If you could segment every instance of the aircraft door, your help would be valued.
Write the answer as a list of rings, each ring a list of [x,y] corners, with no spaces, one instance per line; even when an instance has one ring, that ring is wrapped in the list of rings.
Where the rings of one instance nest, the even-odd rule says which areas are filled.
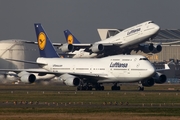
[[[110,68],[109,71],[112,75],[117,77],[121,79],[124,79],[124,70],[119,68]]]
[[[134,61],[135,65],[136,64],[135,68],[138,69],[140,65],[140,63],[139,63],[137,58],[135,58]],[[138,70],[137,73],[140,78],[141,75],[141,71]]]
[[[131,74],[130,75],[131,68],[130,70],[130,65],[128,65],[126,69],[125,67],[123,73],[124,74],[124,78],[128,78]]]
[[[74,64],[72,67],[72,72],[75,73],[76,67]]]

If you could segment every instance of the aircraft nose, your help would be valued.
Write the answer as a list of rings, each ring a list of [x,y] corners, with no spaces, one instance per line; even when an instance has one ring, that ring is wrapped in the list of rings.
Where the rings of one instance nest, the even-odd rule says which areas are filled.
[[[149,75],[149,76],[153,76],[155,74],[156,70],[154,66],[152,65],[150,65],[148,69]]]
[[[159,26],[155,24],[154,23],[154,28],[157,33],[160,29],[160,26]]]

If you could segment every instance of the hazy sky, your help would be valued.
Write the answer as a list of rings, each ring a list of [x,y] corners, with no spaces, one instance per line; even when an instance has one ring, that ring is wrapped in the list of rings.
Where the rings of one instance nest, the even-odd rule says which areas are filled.
[[[11,39],[22,39],[27,40],[36,41],[36,37],[34,27],[34,23],[42,23],[43,26],[52,42],[60,42],[65,43],[65,38],[63,32],[65,29],[69,29],[81,42],[87,43],[94,42],[100,40],[99,36],[97,32],[97,28],[126,28],[144,21],[148,20],[152,20],[156,23],[163,29],[167,28],[171,29],[175,29],[180,28],[180,0],[0,0],[0,40]]]

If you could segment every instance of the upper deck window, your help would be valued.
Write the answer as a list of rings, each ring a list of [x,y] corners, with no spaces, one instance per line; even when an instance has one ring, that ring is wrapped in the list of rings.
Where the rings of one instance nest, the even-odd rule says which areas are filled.
[[[155,23],[153,21],[149,21],[148,24],[153,23]]]

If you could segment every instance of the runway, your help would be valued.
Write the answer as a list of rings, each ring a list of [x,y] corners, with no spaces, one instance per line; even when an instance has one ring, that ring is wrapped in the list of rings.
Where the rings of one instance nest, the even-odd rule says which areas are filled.
[[[15,115],[24,118],[26,117],[25,114],[30,114],[35,117],[38,114],[48,115],[55,119],[56,117],[50,113],[55,113],[59,114],[64,113],[68,114],[69,116],[73,116],[78,114],[78,118],[83,115],[90,116],[91,114],[99,118],[101,114],[111,118],[116,118],[114,115],[121,116],[126,114],[126,117],[131,116],[140,116],[144,115],[145,116],[151,114],[151,116],[166,116],[179,116],[180,110],[180,99],[179,95],[180,95],[179,91],[180,85],[156,85],[150,88],[146,88],[145,91],[136,91],[137,85],[121,85],[122,91],[111,91],[110,89],[111,85],[105,85],[106,90],[102,91],[94,91],[96,90],[88,91],[77,91],[75,87],[68,87],[62,84],[51,85],[30,84],[32,85],[26,84],[15,85],[9,84],[0,84],[0,114],[6,117],[7,114],[12,117]],[[106,117],[102,118],[105,119]]]
[[[57,83],[43,84],[36,83],[34,84],[23,84],[25,83],[17,84],[13,84],[7,83],[9,84],[0,84],[0,91],[10,91],[12,90],[33,91],[41,90],[46,91],[77,91],[77,87],[69,87],[61,83]],[[144,91],[138,91],[138,85],[133,83],[127,83],[125,84],[120,84],[121,90],[113,91],[111,90],[111,86],[114,84],[104,84],[105,89],[103,91],[99,90],[97,90],[97,92],[101,91],[102,92],[112,91],[113,92],[179,92],[180,90],[180,84],[155,84],[154,86],[150,87],[143,87],[145,88]],[[94,88],[92,91],[96,91]],[[89,91],[91,90],[86,90]],[[83,91],[85,91],[84,89]],[[80,92],[79,90],[78,92]]]

